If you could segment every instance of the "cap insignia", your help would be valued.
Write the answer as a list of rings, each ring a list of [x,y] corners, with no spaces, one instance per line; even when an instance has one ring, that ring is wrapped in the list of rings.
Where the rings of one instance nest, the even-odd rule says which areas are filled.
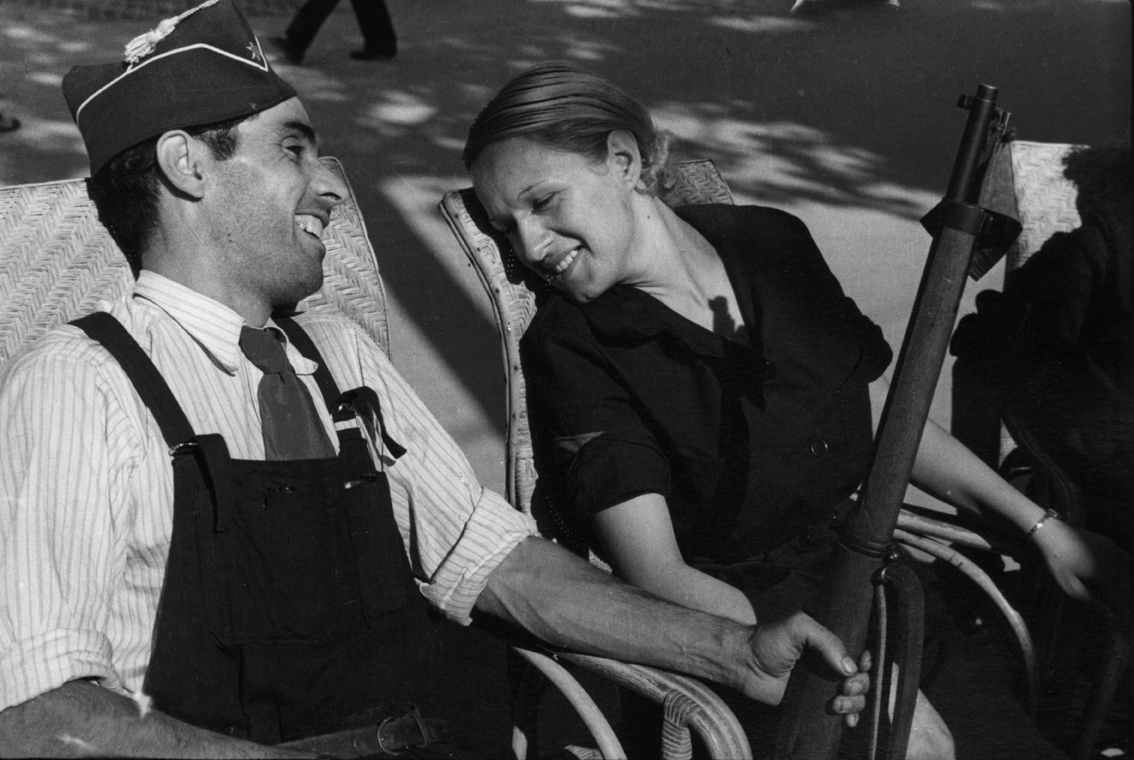
[[[125,47],[125,61],[132,65],[151,53],[159,42],[170,34],[182,20],[198,11],[217,4],[220,0],[205,0],[207,1],[174,17],[162,20],[156,28],[133,39]]]

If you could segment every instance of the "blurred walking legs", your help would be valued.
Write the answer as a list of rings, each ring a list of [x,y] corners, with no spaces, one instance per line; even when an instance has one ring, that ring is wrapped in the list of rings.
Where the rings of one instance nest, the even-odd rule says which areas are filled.
[[[364,40],[363,50],[350,52],[351,57],[360,60],[385,60],[395,57],[397,50],[397,40],[391,17],[384,0],[350,0]],[[281,51],[290,63],[299,64],[326,19],[338,4],[338,0],[308,0],[295,14],[284,35],[270,38]]]

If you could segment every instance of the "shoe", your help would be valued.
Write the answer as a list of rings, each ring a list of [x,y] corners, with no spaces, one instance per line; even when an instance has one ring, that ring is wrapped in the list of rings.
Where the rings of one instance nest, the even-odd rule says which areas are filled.
[[[355,60],[389,60],[395,57],[397,53],[397,47],[396,43],[390,43],[381,47],[373,48],[364,48],[363,50],[353,51],[349,53],[350,57]]]
[[[295,65],[301,64],[304,56],[304,50],[296,46],[285,36],[273,36],[268,39],[283,55],[288,62]]]

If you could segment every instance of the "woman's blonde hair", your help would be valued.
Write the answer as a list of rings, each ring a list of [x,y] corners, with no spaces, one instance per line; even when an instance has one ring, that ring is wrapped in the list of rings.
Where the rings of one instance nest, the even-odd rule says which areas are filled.
[[[467,170],[490,145],[512,138],[522,137],[558,150],[580,154],[594,160],[606,159],[608,134],[616,130],[626,130],[634,136],[642,159],[642,182],[646,191],[655,194],[671,186],[667,165],[672,135],[656,128],[646,108],[611,82],[572,63],[560,61],[547,61],[535,65],[510,80],[483,108],[470,127],[462,158]]]

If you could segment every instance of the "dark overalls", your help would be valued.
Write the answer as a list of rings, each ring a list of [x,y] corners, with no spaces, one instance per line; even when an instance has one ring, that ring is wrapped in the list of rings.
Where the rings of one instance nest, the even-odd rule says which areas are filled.
[[[95,313],[74,322],[115,356],[158,423],[173,460],[175,499],[171,543],[154,631],[152,654],[143,687],[156,709],[195,726],[268,744],[379,723],[405,715],[412,702],[438,703],[437,695],[422,692],[461,688],[440,675],[467,642],[453,643],[455,625],[439,622],[416,587],[392,509],[386,474],[376,471],[360,428],[337,425],[341,453],[333,459],[276,461],[232,460],[220,434],[197,435],[156,367],[120,323],[107,313]],[[381,423],[377,395],[365,388],[341,394],[310,338],[290,319],[276,320],[303,355],[318,362],[316,380],[337,424],[371,413]],[[397,458],[405,451],[381,429],[385,448]],[[434,745],[428,757],[471,756]]]

